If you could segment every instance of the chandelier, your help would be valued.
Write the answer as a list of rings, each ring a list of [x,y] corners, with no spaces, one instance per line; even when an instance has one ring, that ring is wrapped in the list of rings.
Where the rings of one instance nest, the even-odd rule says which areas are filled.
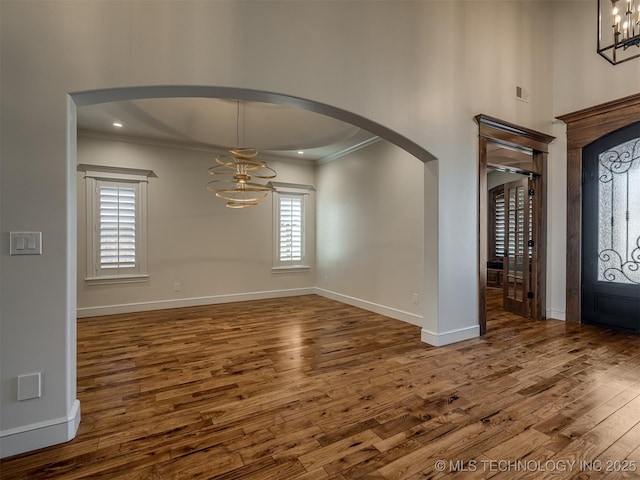
[[[598,13],[599,17],[598,26],[598,47],[597,52],[614,65],[636,58],[640,56],[640,0],[598,0]]]
[[[208,183],[207,189],[215,193],[217,197],[226,200],[226,207],[235,209],[255,206],[271,192],[276,190],[272,185],[258,180],[274,179],[277,173],[263,161],[256,158],[258,150],[254,148],[236,147],[227,149],[227,155],[220,155],[215,158],[217,165],[209,168],[208,173],[217,177]],[[237,99],[236,132],[236,145],[240,144],[239,138],[240,134],[240,101]]]
[[[276,190],[270,184],[258,182],[254,179],[271,179],[276,177],[276,172],[263,161],[256,159],[258,151],[252,148],[227,148],[229,154],[216,157],[216,165],[208,169],[208,173],[218,177],[208,183],[207,189],[215,193],[217,197],[227,201],[226,208],[244,208],[258,205],[259,201],[266,197],[268,193]]]

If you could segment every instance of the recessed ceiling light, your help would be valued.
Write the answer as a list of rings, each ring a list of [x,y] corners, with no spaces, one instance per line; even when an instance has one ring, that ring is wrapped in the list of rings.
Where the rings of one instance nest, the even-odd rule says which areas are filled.
[[[300,150],[297,152],[299,155],[303,155],[304,153],[304,151]]]
[[[120,128],[123,127],[123,124],[119,122],[113,122],[112,126],[116,127]]]

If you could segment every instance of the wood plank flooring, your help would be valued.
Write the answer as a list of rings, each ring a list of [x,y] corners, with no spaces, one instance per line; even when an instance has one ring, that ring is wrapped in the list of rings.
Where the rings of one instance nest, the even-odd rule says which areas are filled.
[[[83,417],[76,439],[68,443],[3,460],[0,465],[1,479],[112,479],[135,480],[191,479],[415,479],[460,478],[639,479],[640,459],[640,337],[557,321],[533,322],[499,311],[499,296],[492,295],[487,336],[436,349],[420,342],[420,328],[317,296],[307,296],[78,320],[78,391]]]

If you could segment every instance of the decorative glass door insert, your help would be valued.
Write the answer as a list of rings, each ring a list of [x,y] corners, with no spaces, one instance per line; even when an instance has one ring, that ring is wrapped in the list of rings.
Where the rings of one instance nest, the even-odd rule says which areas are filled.
[[[628,284],[640,284],[640,138],[636,138],[613,147],[598,155],[598,281]]]
[[[582,229],[582,322],[640,333],[640,123],[636,123],[605,136],[583,148]]]

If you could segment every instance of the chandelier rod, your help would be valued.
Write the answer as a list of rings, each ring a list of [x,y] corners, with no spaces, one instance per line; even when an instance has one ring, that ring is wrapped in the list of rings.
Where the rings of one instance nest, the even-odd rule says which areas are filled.
[[[236,101],[237,105],[236,120],[236,146],[240,148],[239,133],[240,129],[239,126],[240,106],[240,101],[238,98]]]

